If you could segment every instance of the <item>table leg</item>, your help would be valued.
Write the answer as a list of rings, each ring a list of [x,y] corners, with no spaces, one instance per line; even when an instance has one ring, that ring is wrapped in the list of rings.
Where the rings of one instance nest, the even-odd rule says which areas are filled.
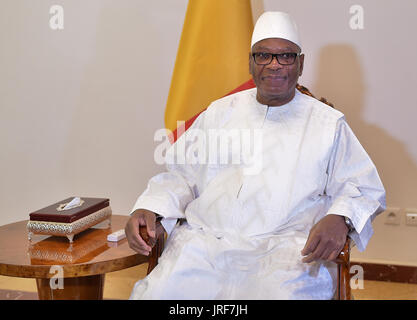
[[[62,289],[59,288],[53,289],[50,283],[51,279],[47,278],[36,279],[39,299],[42,300],[103,300],[103,294],[105,274],[101,274],[99,275],[69,278],[64,278],[63,281]]]

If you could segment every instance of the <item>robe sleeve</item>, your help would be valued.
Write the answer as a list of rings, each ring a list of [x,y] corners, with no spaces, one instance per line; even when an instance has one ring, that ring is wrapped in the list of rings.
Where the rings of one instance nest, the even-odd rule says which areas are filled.
[[[331,205],[327,214],[333,214],[342,215],[350,218],[355,228],[350,236],[360,251],[365,249],[373,233],[372,222],[376,215],[380,213],[386,209],[385,190],[379,176],[376,168],[372,161],[348,125],[343,117],[338,120],[333,150],[330,158],[328,170],[328,181],[326,187],[326,194],[330,197]]]
[[[188,204],[198,196],[197,184],[198,164],[193,164],[192,153],[192,142],[187,137],[191,131],[201,130],[204,123],[205,112],[202,112],[196,119],[188,130],[179,137],[175,143],[170,146],[166,152],[165,160],[165,164],[167,171],[156,175],[149,180],[146,190],[138,198],[131,212],[132,213],[138,209],[146,209],[154,212],[163,217],[161,223],[169,236],[177,222],[177,219],[185,218],[185,210]]]

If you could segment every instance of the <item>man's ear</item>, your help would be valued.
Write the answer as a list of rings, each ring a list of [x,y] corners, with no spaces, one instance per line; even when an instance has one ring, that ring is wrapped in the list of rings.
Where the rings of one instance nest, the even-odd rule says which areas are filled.
[[[303,71],[304,63],[304,59],[305,55],[303,54],[301,54],[299,59],[300,63],[299,70],[299,76],[301,76]]]

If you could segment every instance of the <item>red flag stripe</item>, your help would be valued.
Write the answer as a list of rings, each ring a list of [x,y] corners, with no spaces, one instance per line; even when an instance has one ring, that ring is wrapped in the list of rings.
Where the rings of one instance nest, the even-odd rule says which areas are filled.
[[[251,79],[246,82],[231,91],[224,96],[224,97],[241,91],[253,88],[255,87],[255,82],[254,84],[253,79]],[[191,126],[194,121],[202,112],[206,110],[207,109],[204,109],[186,121],[185,122],[185,131]],[[170,136],[170,142],[173,143],[178,139],[177,134],[177,129],[175,129]]]

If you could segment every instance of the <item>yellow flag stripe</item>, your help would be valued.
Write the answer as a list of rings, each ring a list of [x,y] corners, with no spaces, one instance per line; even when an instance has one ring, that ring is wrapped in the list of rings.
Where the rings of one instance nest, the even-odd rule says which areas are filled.
[[[178,121],[185,121],[208,106],[210,102],[223,96],[250,78],[249,67],[250,40],[253,26],[250,0],[190,0],[188,5],[167,102],[165,117],[165,124],[168,129],[174,130]]]

